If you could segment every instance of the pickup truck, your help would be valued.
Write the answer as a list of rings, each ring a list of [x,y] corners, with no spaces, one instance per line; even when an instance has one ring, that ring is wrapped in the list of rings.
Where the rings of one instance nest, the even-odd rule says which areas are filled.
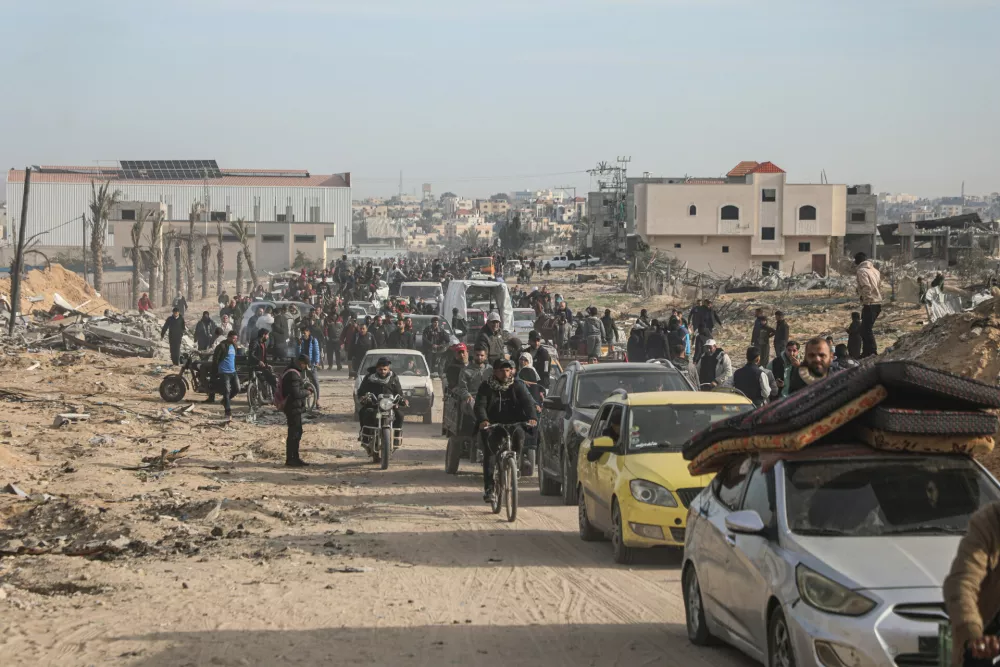
[[[597,266],[600,262],[599,258],[587,256],[571,259],[565,255],[559,255],[542,261],[543,268],[546,262],[550,265],[552,269],[562,269],[573,270],[579,267],[588,266]]]

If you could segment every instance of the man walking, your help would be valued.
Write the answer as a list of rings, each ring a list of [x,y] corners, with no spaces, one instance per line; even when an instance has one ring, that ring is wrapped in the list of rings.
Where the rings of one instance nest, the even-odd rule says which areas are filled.
[[[287,423],[286,454],[285,466],[292,467],[303,467],[309,465],[301,459],[299,452],[300,441],[303,433],[302,418],[308,393],[313,390],[311,383],[302,383],[302,375],[309,369],[309,361],[308,357],[300,355],[288,368],[282,375],[280,388],[281,398],[283,402],[282,409],[286,416]]]
[[[321,347],[318,339],[312,335],[312,329],[307,327],[302,330],[302,336],[299,342],[298,349],[298,355],[307,357],[309,361],[308,377],[313,384],[316,395],[316,407],[319,408],[319,395],[318,378],[316,370],[317,367],[322,367],[322,356]]]
[[[216,326],[211,317],[209,311],[204,311],[202,317],[196,325],[195,332],[195,340],[197,348],[199,352],[204,351],[208,349],[213,339]]]
[[[731,359],[723,349],[719,347],[714,339],[708,339],[705,344],[699,366],[699,376],[700,382],[708,391],[717,387],[725,387],[732,386],[733,374]]]
[[[608,342],[607,334],[603,323],[597,316],[598,311],[596,307],[592,306],[587,309],[588,316],[584,320],[582,327],[586,345],[588,360],[594,360],[603,356],[602,351],[602,343]]]
[[[873,330],[874,324],[881,311],[882,296],[880,290],[881,276],[879,271],[864,253],[857,253],[855,257],[857,286],[857,290],[862,306],[861,318],[862,350],[862,358],[877,355],[877,344]]]
[[[230,421],[232,416],[231,401],[239,392],[239,383],[236,370],[237,334],[231,331],[224,341],[218,345],[213,355],[213,363],[216,369],[216,382],[219,390],[222,394],[226,421]]]
[[[761,356],[757,347],[749,347],[746,353],[747,364],[734,373],[734,387],[740,391],[758,407],[766,403],[771,393],[771,388],[767,375],[760,365]]]
[[[547,393],[550,384],[551,356],[547,350],[541,344],[541,337],[538,331],[533,330],[529,332],[528,340],[529,342],[528,348],[533,360],[533,365],[540,377],[539,383]]]
[[[166,320],[161,330],[161,340],[168,335],[171,363],[175,366],[179,365],[181,343],[185,330],[185,323],[178,307],[174,307],[171,315]]]

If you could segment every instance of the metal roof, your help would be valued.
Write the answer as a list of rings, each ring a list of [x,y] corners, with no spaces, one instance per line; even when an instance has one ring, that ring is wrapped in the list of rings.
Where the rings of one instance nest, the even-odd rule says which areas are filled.
[[[170,185],[181,185],[266,186],[301,187],[350,187],[350,173],[326,175],[314,174],[304,170],[258,169],[221,169],[222,177],[216,178],[186,180],[182,179],[159,180],[149,179],[127,179],[121,170],[113,168],[88,166],[50,166],[42,165],[40,171],[32,169],[32,183],[88,183],[92,180],[111,180],[117,183],[145,185],[157,184]],[[10,169],[7,176],[7,183],[20,183],[24,181],[25,171],[21,169]]]

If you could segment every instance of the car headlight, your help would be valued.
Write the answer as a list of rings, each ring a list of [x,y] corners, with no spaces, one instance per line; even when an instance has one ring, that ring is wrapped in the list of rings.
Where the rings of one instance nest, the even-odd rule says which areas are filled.
[[[796,578],[798,590],[801,597],[807,604],[821,611],[834,614],[848,616],[862,616],[875,608],[876,602],[851,590],[803,565],[799,564],[796,568]]]
[[[630,490],[633,497],[639,502],[666,507],[677,507],[676,500],[671,492],[662,486],[646,480],[636,479],[630,481]]]
[[[586,438],[588,435],[592,425],[580,420],[573,420],[571,424],[574,431],[581,437]]]

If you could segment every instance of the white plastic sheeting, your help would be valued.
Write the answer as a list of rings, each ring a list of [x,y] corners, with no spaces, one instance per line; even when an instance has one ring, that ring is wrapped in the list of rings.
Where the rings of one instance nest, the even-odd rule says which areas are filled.
[[[505,283],[483,280],[452,280],[449,284],[441,310],[441,316],[446,318],[450,321],[453,309],[457,307],[460,317],[465,318],[468,314],[467,289],[471,287],[489,289],[493,300],[498,306],[502,327],[505,331],[513,332],[513,306],[508,287]],[[475,301],[484,300],[476,297]]]

